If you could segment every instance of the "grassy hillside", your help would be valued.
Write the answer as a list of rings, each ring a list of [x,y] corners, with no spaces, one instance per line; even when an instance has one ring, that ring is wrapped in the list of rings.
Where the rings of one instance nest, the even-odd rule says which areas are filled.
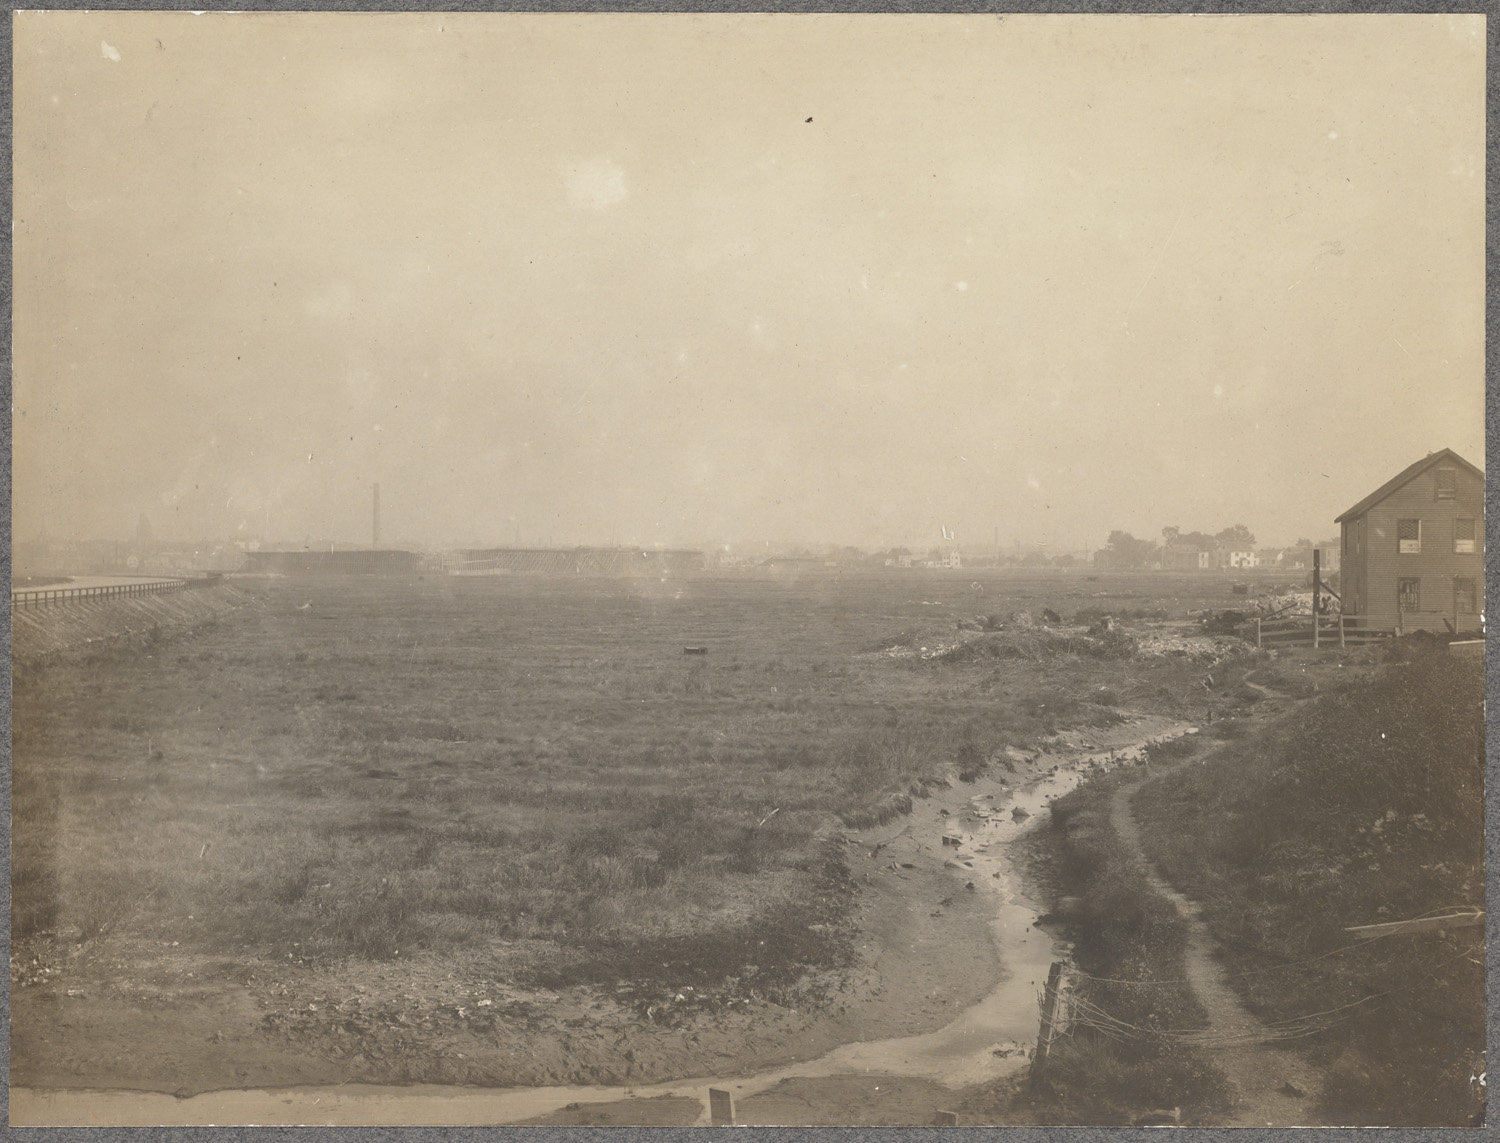
[[[1051,804],[1050,828],[1038,837],[1035,872],[1051,886],[1061,914],[1046,918],[1070,939],[1075,969],[1070,1033],[1056,1045],[1031,1095],[1040,1122],[1095,1126],[1127,1125],[1154,1109],[1180,1107],[1185,1124],[1221,1122],[1228,1098],[1225,1080],[1208,1055],[1172,1033],[1205,1027],[1205,1013],[1185,981],[1186,924],[1173,906],[1150,887],[1140,862],[1111,824],[1111,802],[1118,790],[1139,776],[1131,769],[1090,781]],[[1176,754],[1189,752],[1199,743],[1193,738],[1175,740]],[[1124,1036],[1111,1022],[1130,1028]]]
[[[1321,1120],[1349,1124],[1465,1124],[1480,1110],[1469,1075],[1484,1041],[1484,929],[1471,927],[1359,941],[1344,930],[1350,926],[1420,917],[1483,903],[1483,662],[1447,654],[1442,647],[1407,641],[1380,675],[1322,696],[1261,739],[1233,743],[1206,761],[1144,786],[1134,802],[1147,848],[1168,880],[1203,904],[1203,917],[1220,940],[1233,981],[1250,1007],[1267,1022],[1323,1013],[1308,1046],[1330,1070]]]

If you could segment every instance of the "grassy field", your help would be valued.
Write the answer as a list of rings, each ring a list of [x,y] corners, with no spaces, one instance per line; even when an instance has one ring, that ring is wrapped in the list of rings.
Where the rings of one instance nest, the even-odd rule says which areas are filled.
[[[810,966],[836,967],[848,957],[848,873],[829,833],[891,814],[949,771],[975,773],[1004,745],[1028,746],[1062,726],[1116,719],[1118,707],[1199,716],[1207,703],[1199,663],[1169,656],[1135,662],[1072,650],[1005,623],[1011,612],[1185,614],[1230,602],[1225,581],[1189,576],[992,578],[980,596],[968,577],[916,574],[786,582],[746,579],[578,582],[515,578],[239,582],[251,603],[191,638],[115,647],[37,667],[18,663],[14,678],[13,975],[24,986],[83,947],[115,977],[129,977],[149,948],[192,951],[211,972],[250,980],[258,965],[383,964],[461,957],[496,979],[542,987],[629,984],[643,1009],[687,984],[699,994],[792,989]]]

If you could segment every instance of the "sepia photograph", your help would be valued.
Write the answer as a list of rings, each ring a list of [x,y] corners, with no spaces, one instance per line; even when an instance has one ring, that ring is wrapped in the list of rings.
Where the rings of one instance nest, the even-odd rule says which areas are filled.
[[[1259,15],[232,12],[13,12],[12,760],[9,1114],[11,1126],[363,1125],[1475,1127],[1485,1123],[1485,15]]]

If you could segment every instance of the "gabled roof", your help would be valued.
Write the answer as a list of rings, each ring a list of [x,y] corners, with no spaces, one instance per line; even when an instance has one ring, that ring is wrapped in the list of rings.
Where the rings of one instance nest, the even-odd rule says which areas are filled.
[[[1451,462],[1466,469],[1483,480],[1484,472],[1449,449],[1445,448],[1429,455],[1411,465],[1339,516],[1335,522],[1341,523],[1348,519],[1361,515],[1373,506],[1429,468],[1444,461]]]

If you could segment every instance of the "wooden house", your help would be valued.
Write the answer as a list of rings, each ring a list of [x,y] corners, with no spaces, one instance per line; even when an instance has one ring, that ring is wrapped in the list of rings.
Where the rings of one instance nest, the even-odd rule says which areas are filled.
[[[1484,472],[1446,448],[1409,466],[1337,518],[1341,528],[1341,585],[1344,614],[1357,617],[1358,626],[1389,630],[1480,631],[1483,611]]]

